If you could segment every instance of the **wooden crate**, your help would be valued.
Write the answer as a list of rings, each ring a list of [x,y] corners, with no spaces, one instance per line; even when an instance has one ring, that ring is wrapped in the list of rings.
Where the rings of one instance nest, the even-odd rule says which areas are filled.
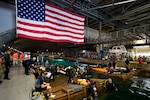
[[[48,100],[82,100],[82,98],[86,97],[86,91],[87,93],[86,88],[86,86],[85,88],[84,86],[82,90],[78,92],[74,92],[70,89],[68,88],[62,87],[62,89],[58,91],[53,92],[54,96],[55,95],[57,96],[55,98],[51,98]]]

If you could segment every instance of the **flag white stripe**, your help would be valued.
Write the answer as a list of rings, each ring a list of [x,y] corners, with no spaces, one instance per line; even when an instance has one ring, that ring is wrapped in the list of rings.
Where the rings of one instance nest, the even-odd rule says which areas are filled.
[[[26,24],[22,24],[18,23],[17,26],[28,30],[35,30],[41,32],[50,32],[54,34],[67,35],[76,37],[83,38],[84,36],[84,35],[83,31],[79,31],[81,32],[79,33],[83,32],[81,33],[83,34],[75,34],[74,32],[74,34],[70,32],[60,31],[49,28],[36,27],[27,25]],[[37,24],[38,25],[42,25],[46,23],[44,22],[39,22],[39,24],[35,21],[36,22],[35,26]],[[29,21],[30,20],[24,19],[24,23],[25,22]],[[23,22],[20,18],[18,19]],[[47,27],[49,24],[48,22]],[[33,22],[30,23],[33,24]],[[30,22],[28,22],[28,23],[29,23]],[[55,26],[55,28],[56,28],[56,27]],[[66,29],[66,31],[67,31],[67,30]],[[75,30],[75,32],[76,32],[76,31]]]
[[[19,24],[18,22],[18,27],[19,27],[29,30],[33,30],[33,29],[40,32],[50,32],[57,35],[66,35],[76,37],[83,38],[84,36],[85,35],[75,34],[70,33],[72,32],[67,32],[54,30],[47,28],[36,27],[25,25]]]
[[[80,30],[69,28],[71,27],[66,27],[54,24],[49,23],[45,23],[47,27],[48,26],[51,26],[53,28],[59,29],[62,30],[66,31],[64,30],[72,32],[77,33],[83,34],[83,31],[81,31],[85,29]],[[84,27],[83,26],[83,28],[84,28]]]
[[[84,24],[85,23],[77,20],[71,19],[67,17],[62,16],[58,14],[52,12],[46,11],[46,14],[51,16],[56,17],[57,15],[57,18],[65,20],[68,22],[74,23],[80,25],[82,25],[83,27]]]
[[[19,30],[18,28],[17,33],[29,36],[33,37],[46,38],[58,40],[67,40],[75,42],[82,42],[85,40],[83,39],[78,39],[70,37],[62,36],[55,36],[48,34],[38,34],[30,32],[28,32],[21,30]]]
[[[68,42],[78,44],[83,44],[84,42],[84,16],[79,15],[61,8],[50,4],[46,3],[45,8],[45,15],[43,12],[43,14],[41,13],[44,16],[39,19],[44,18],[45,16],[45,22],[37,21],[38,19],[31,20],[23,18],[19,18],[21,15],[18,17],[17,18],[17,35],[20,37],[34,39],[39,40],[43,40],[55,42]],[[43,11],[44,7],[43,9],[41,9],[37,7],[39,12],[40,10]],[[26,9],[23,9],[21,13],[24,13]],[[36,5],[41,7],[37,2]],[[40,13],[40,12],[37,14],[40,15]],[[30,15],[33,17],[36,17],[34,16]],[[25,2],[24,0],[23,2]],[[37,20],[35,21],[33,20]]]
[[[77,19],[81,21],[84,21],[84,18],[77,16],[73,15],[70,13],[66,12],[62,10],[60,10],[56,8],[52,7],[48,5],[46,5],[46,9],[48,9],[57,13],[58,13],[69,16],[70,17],[74,19]]]
[[[62,21],[52,18],[51,18],[47,16],[46,15],[46,20],[48,20],[55,23],[62,25],[64,25],[70,27],[79,29],[83,29],[83,26],[79,26],[74,24],[71,24],[67,22]]]
[[[72,32],[79,33],[83,33],[83,31],[82,30],[78,30],[70,28],[71,27],[66,27],[54,24],[50,23],[41,22],[30,20],[17,17],[18,21],[24,22],[28,22],[29,24],[33,24],[34,23],[36,25],[48,26],[52,26],[50,27],[62,30],[66,30]],[[83,28],[84,28],[84,27],[83,26]]]

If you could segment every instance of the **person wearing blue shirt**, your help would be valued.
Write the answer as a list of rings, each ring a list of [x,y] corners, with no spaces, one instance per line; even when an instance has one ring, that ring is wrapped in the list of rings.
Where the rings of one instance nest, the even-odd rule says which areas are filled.
[[[47,95],[49,98],[53,98],[56,96],[52,94],[52,89],[50,85],[50,83],[45,82],[45,80],[47,73],[46,71],[42,71],[41,74],[42,75],[38,77],[35,84],[36,89],[41,90],[39,91],[46,90],[47,90]]]

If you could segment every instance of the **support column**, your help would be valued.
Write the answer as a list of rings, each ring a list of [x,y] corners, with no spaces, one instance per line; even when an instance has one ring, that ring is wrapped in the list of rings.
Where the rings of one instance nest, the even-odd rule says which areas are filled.
[[[134,60],[137,60],[138,56],[137,58],[137,48],[134,49],[135,51],[134,50],[135,54]]]
[[[103,50],[103,46],[105,45],[101,44],[97,44],[96,47],[96,52],[99,53],[100,53],[101,50]]]
[[[99,40],[101,37],[101,33],[102,27],[102,23],[103,22],[99,21]]]
[[[100,44],[100,49],[99,53],[100,57],[99,55],[100,59],[101,61],[104,56],[104,53],[103,48],[104,44]]]
[[[97,52],[100,59],[103,59],[101,58],[105,55],[103,55],[104,53],[103,49],[104,45],[102,44],[98,44],[100,45],[96,45],[96,52]]]
[[[118,37],[119,39],[118,34],[118,30],[116,33],[116,38],[115,36],[116,41],[116,45],[119,45],[117,44],[118,42]]]
[[[99,53],[100,49],[99,45],[97,43],[96,48],[96,52]]]
[[[103,50],[103,44],[100,44],[100,50]]]

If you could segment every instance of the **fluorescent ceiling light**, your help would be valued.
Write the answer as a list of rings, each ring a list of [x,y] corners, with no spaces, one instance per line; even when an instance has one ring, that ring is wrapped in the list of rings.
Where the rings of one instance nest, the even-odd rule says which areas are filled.
[[[127,3],[137,1],[135,0],[125,0],[127,1],[123,1],[115,3],[105,5],[92,8],[84,10],[83,11],[93,10],[96,9],[103,8],[107,7],[114,6]]]
[[[133,46],[133,48],[149,48],[149,45],[144,45],[142,46]]]

